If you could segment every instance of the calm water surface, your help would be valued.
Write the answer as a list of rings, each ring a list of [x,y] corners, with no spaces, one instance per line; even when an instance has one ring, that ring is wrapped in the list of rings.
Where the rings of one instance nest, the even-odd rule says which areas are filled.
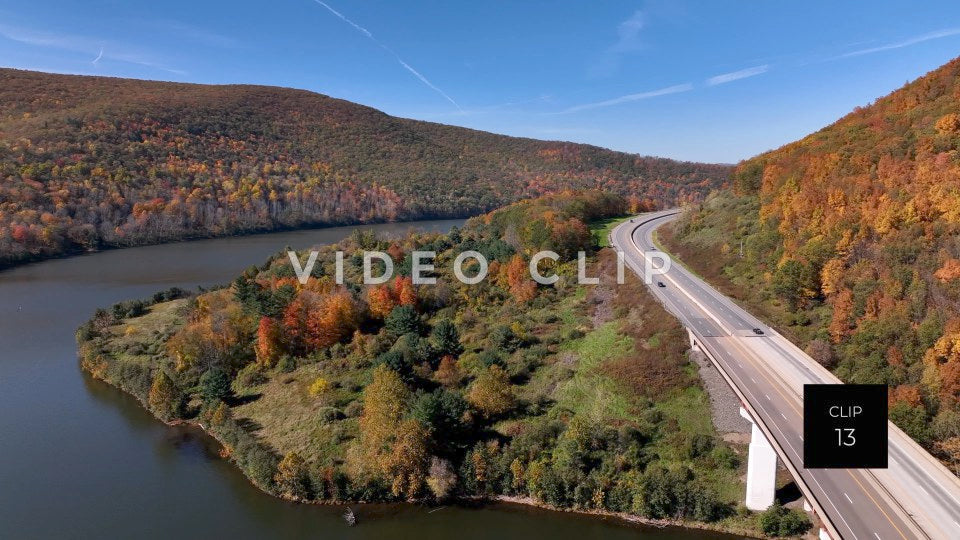
[[[228,282],[241,271],[289,245],[298,249],[337,241],[349,235],[353,226],[181,243],[112,251],[33,264],[0,273],[0,538],[235,538],[478,539],[528,540],[532,538],[583,540],[589,538],[671,540],[734,537],[696,531],[635,527],[608,520],[501,505],[476,508],[445,507],[438,510],[411,505],[356,506],[361,524],[349,529],[341,518],[341,509],[285,503],[253,489],[233,466],[217,457],[215,443],[193,429],[166,427],[146,413],[134,399],[80,372],[73,332],[96,309],[125,299],[145,297],[169,286],[191,288]],[[460,220],[372,226],[381,232],[399,234],[411,228],[446,231]]]

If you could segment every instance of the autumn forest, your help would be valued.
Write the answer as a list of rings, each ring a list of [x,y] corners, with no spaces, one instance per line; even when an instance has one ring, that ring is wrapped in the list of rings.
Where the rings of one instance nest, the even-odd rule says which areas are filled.
[[[629,197],[633,208],[642,210],[695,199],[728,180],[729,167],[632,155],[579,144],[546,142],[491,134],[462,128],[391,117],[373,109],[306,91],[241,85],[219,86],[165,83],[98,77],[66,76],[0,68],[0,266],[69,253],[184,239],[299,227],[477,215],[518,199],[570,189],[602,189]]]
[[[847,382],[890,384],[890,418],[960,474],[960,229],[960,60],[955,60],[800,141],[740,163],[733,176],[734,191],[720,192],[690,210],[667,237],[672,248],[706,275],[783,327],[817,360]],[[716,257],[712,259],[693,256],[705,250]],[[737,253],[742,240],[744,257]]]

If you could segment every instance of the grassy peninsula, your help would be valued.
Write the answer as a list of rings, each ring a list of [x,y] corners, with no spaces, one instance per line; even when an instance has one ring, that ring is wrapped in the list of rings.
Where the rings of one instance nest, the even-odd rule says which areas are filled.
[[[523,201],[471,220],[448,234],[415,234],[393,241],[360,231],[337,245],[321,247],[310,281],[301,285],[285,252],[247,270],[228,286],[194,295],[175,290],[101,310],[77,332],[83,370],[130,393],[162,420],[196,422],[223,443],[226,454],[262,491],[302,502],[393,501],[507,497],[556,508],[625,514],[639,518],[759,534],[759,519],[740,508],[744,449],[724,442],[711,423],[708,398],[687,355],[686,334],[628,270],[626,284],[616,285],[616,253],[595,244],[604,221],[627,211],[625,199],[597,192],[569,192]],[[363,250],[382,250],[396,261],[396,278],[382,285],[361,285]],[[479,251],[490,261],[487,279],[467,286],[454,278],[452,260],[465,250]],[[540,267],[559,276],[555,285],[538,285],[527,274],[529,255],[544,248],[558,252],[560,261]],[[410,277],[412,250],[435,251],[435,285],[414,286]],[[599,285],[577,285],[577,251],[587,251],[587,275],[602,277]],[[344,251],[344,285],[335,284],[335,251]]]

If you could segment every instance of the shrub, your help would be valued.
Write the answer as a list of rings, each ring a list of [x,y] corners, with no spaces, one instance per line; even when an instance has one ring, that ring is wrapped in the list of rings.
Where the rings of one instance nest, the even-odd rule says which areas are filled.
[[[688,459],[695,459],[708,453],[714,448],[714,438],[708,435],[698,433],[691,436],[687,441],[685,452]]]
[[[154,293],[152,297],[152,303],[158,303],[183,298],[190,296],[189,292],[178,287],[172,287],[168,289]]]
[[[297,367],[297,363],[295,359],[288,355],[284,355],[277,361],[276,371],[279,373],[290,373],[294,371]]]
[[[321,395],[325,393],[330,389],[331,385],[329,381],[323,377],[317,377],[309,387],[309,391],[310,395],[316,397]]]
[[[335,407],[323,407],[318,413],[319,417],[326,422],[330,422],[343,419],[346,416],[343,412]]]
[[[804,513],[794,510],[785,508],[778,502],[758,516],[758,522],[762,532],[770,536],[796,536],[805,533],[812,525],[810,521]]]
[[[250,363],[242,368],[237,374],[234,380],[233,386],[235,391],[239,391],[242,389],[247,389],[265,383],[267,379],[260,366],[256,363]]]

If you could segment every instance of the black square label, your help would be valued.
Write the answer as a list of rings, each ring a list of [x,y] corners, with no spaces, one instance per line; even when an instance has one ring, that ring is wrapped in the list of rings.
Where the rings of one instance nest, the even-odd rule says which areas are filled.
[[[804,388],[804,468],[887,468],[888,463],[887,385],[855,384],[806,384]]]

